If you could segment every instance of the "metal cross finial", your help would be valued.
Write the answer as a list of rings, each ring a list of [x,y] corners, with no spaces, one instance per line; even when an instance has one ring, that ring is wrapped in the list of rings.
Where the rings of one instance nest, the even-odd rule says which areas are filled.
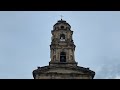
[[[63,17],[61,14],[61,19],[62,21],[62,17]]]

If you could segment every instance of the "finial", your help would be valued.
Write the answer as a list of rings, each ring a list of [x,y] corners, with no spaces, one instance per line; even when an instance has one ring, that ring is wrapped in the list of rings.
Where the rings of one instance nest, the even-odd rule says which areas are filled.
[[[62,21],[62,17],[63,17],[61,14],[61,19]]]

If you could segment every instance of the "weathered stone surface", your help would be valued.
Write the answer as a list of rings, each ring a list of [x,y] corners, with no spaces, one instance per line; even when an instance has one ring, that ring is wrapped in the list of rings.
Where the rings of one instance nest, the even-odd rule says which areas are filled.
[[[51,41],[52,40],[50,47],[51,53],[50,51],[50,55],[51,61],[50,61],[48,66],[41,67],[37,67],[39,68],[33,71],[33,75],[34,79],[93,79],[95,74],[96,73],[88,68],[81,67],[76,65],[79,64],[75,61],[75,57],[74,53],[76,45],[75,47],[72,37],[73,31],[72,32],[71,27],[66,21],[62,20],[60,20],[53,26],[53,30],[51,31],[52,35]]]
[[[65,67],[67,66],[63,67],[57,67],[53,66],[55,67],[49,66],[44,66],[46,67],[42,67],[37,69],[33,71],[33,75],[35,79],[93,79],[93,78],[95,74],[96,73],[92,71],[87,68],[77,66],[75,67]]]

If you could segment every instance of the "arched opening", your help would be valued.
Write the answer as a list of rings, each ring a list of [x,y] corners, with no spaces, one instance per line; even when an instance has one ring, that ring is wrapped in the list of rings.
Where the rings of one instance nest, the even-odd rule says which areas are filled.
[[[61,52],[60,55],[60,62],[66,62],[66,53],[65,52]]]
[[[60,41],[65,41],[65,35],[64,34],[60,34]]]
[[[65,26],[61,26],[61,29],[65,28],[63,27]]]

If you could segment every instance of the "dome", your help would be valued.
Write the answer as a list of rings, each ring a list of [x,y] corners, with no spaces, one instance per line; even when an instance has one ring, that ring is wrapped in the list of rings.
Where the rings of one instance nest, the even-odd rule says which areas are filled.
[[[56,27],[57,28],[62,29],[69,28],[70,30],[71,27],[66,21],[61,19],[62,20],[58,20],[56,24],[53,26],[55,30]]]

